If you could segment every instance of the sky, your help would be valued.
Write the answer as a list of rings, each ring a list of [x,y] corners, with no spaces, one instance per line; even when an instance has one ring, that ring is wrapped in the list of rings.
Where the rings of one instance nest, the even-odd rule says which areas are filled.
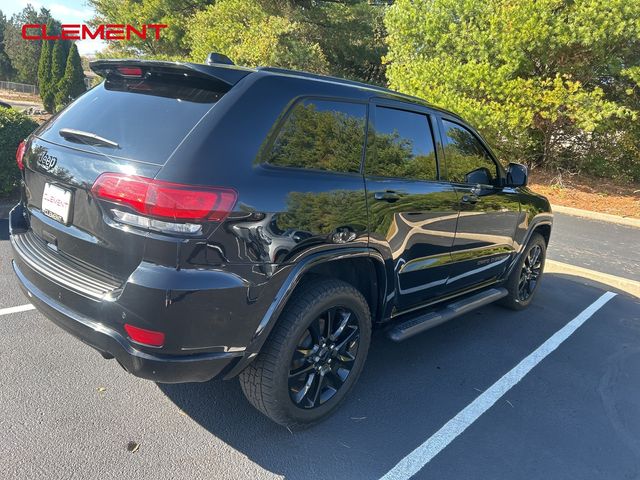
[[[92,7],[87,4],[86,0],[56,0],[52,1],[36,0],[0,0],[0,10],[8,17],[21,11],[27,4],[31,4],[34,8],[39,9],[45,7],[51,11],[52,16],[64,24],[67,23],[75,24],[80,23],[86,23],[94,14]],[[80,55],[92,54],[100,50],[105,47],[105,42],[97,40],[82,40],[76,42]]]

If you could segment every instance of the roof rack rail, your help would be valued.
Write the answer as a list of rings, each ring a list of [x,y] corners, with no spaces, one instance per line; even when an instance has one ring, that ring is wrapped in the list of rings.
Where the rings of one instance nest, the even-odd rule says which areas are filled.
[[[358,81],[346,79],[339,77],[313,73],[309,72],[276,67],[269,67],[262,66],[255,68],[258,70],[299,76],[321,80],[332,81],[349,85],[365,87],[371,89],[376,89],[388,91],[386,88]]]

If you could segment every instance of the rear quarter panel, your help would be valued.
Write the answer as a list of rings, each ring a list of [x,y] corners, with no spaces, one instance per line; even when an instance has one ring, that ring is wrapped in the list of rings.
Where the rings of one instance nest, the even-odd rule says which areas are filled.
[[[359,174],[345,174],[289,168],[276,168],[265,165],[262,160],[265,146],[288,107],[301,97],[341,98],[365,102],[369,95],[350,89],[326,82],[312,82],[294,77],[276,76],[259,72],[248,76],[220,100],[211,112],[193,130],[159,173],[157,178],[177,182],[230,187],[238,191],[238,200],[234,210],[220,227],[201,243],[200,248],[183,256],[184,265],[254,264],[272,270],[278,266],[299,261],[306,255],[327,249],[367,246],[367,211],[363,176]],[[349,240],[343,243],[337,234],[346,230],[354,233],[343,237]]]
[[[336,251],[361,250],[368,246],[368,225],[364,178],[360,173],[348,174],[266,166],[262,160],[264,148],[288,108],[300,97],[342,98],[366,102],[369,94],[323,82],[313,82],[293,77],[268,75],[260,72],[247,76],[218,102],[185,139],[156,177],[166,181],[233,188],[239,196],[234,209],[225,221],[204,238],[172,242],[148,242],[145,258],[155,263],[174,257],[180,268],[214,272],[223,271],[237,276],[238,284],[228,298],[221,298],[214,290],[198,292],[197,284],[192,291],[170,291],[166,306],[158,307],[158,315],[176,312],[181,318],[189,312],[178,313],[187,298],[198,299],[194,308],[204,314],[198,321],[200,331],[219,331],[221,336],[205,335],[196,347],[206,348],[206,344],[248,345],[281,291],[290,281],[296,265],[324,252],[335,259]],[[222,335],[222,325],[228,326]]]

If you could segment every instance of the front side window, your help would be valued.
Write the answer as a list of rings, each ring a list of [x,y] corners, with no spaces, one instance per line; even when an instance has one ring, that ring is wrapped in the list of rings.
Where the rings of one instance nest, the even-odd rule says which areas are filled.
[[[317,100],[306,100],[297,103],[289,113],[272,147],[267,159],[268,164],[283,167],[289,167],[349,173],[359,173],[364,144],[365,132],[366,106],[362,104]]]
[[[424,114],[377,106],[375,116],[375,135],[373,155],[367,155],[367,174],[375,176],[402,178],[422,180],[437,180],[436,158],[432,133],[428,116]]]
[[[497,167],[482,144],[470,130],[454,122],[443,120],[445,136],[445,156],[447,171],[448,181],[460,183],[482,183],[493,184],[497,175]]]

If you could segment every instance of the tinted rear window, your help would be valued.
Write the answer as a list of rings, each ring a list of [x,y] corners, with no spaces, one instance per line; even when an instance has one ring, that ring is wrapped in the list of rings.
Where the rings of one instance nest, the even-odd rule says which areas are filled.
[[[376,107],[375,126],[375,154],[367,159],[367,174],[378,176],[416,179],[421,180],[437,180],[436,158],[429,118],[425,114],[383,107]]]
[[[162,165],[194,126],[212,107],[224,93],[220,84],[201,78],[186,78],[182,75],[166,74],[146,79],[109,79],[85,94],[41,131],[39,136],[46,140],[113,156],[137,160]],[[86,145],[81,142],[62,138],[58,132],[64,128],[88,132],[117,143],[119,148],[97,145]]]
[[[297,103],[290,111],[274,143],[268,159],[271,165],[349,173],[359,173],[364,145],[366,110],[366,105],[345,102],[308,99]]]

